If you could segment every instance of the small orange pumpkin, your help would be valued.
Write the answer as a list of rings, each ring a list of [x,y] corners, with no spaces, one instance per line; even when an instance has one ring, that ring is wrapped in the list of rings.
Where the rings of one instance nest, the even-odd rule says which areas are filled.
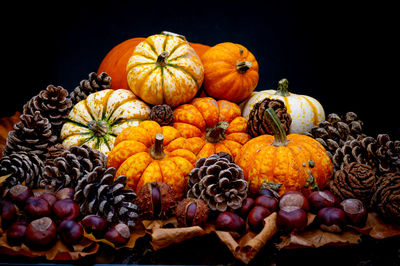
[[[218,44],[212,47],[205,52],[201,58],[204,68],[204,87],[208,95],[215,98],[231,101],[237,103],[247,98],[254,90],[258,84],[259,76],[258,72],[259,68],[258,63],[252,53],[245,47],[239,44],[236,44],[227,42]]]
[[[193,168],[196,161],[196,156],[188,147],[186,139],[181,137],[180,133],[175,128],[168,126],[161,127],[158,123],[148,120],[139,124],[139,126],[126,128],[117,136],[114,147],[109,154],[107,161],[107,166],[117,168],[116,176],[125,175],[127,178],[127,185],[135,191],[139,191],[142,186],[149,182],[161,181],[170,185],[175,191],[179,197],[183,196],[187,183],[187,179],[188,175]]]
[[[286,135],[279,119],[273,110],[270,107],[266,112],[268,120],[274,131],[274,136],[268,135],[264,135],[254,138],[245,144],[236,158],[236,162],[243,170],[245,178],[250,184],[250,189],[252,193],[257,193],[260,187],[264,183],[274,185],[279,188],[279,193],[282,194],[290,190],[300,190],[307,194],[313,189],[317,188],[322,189],[327,186],[333,172],[333,166],[331,161],[322,145],[314,139],[305,135],[293,134]]]
[[[206,157],[219,152],[226,152],[230,154],[234,157],[239,153],[241,147],[251,138],[247,131],[247,120],[241,116],[240,108],[234,103],[224,100],[217,101],[210,97],[194,98],[190,104],[185,104],[178,107],[174,110],[174,119],[173,127],[177,129],[183,137],[187,138],[190,148],[197,156],[197,158]]]

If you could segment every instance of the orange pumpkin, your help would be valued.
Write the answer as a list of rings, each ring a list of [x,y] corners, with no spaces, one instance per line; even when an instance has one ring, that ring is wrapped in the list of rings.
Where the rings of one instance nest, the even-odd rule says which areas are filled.
[[[241,45],[227,42],[225,43],[220,43],[206,51],[201,58],[204,68],[204,87],[208,95],[215,98],[228,100],[237,103],[247,98],[254,90],[258,83],[259,78],[258,69],[259,71],[258,63],[253,54]]]
[[[146,39],[142,37],[138,37],[136,38],[132,38],[125,41],[112,48],[107,54],[102,61],[98,69],[97,73],[105,72],[109,74],[112,78],[111,87],[113,89],[121,89],[119,88],[130,90],[127,81],[126,65],[127,65],[129,59],[133,53],[133,51],[138,44]],[[196,43],[190,43],[200,58],[204,53],[204,52],[210,48],[210,46],[202,44]]]
[[[322,189],[327,186],[333,172],[333,166],[331,161],[322,145],[314,139],[305,135],[293,134],[286,135],[284,130],[280,123],[279,119],[273,110],[269,108],[266,113],[269,123],[272,127],[274,131],[274,136],[268,135],[264,135],[254,138],[245,144],[236,158],[236,162],[243,170],[245,179],[249,181],[251,193],[257,193],[261,185],[264,183],[273,185],[279,188],[279,193],[282,194],[290,190],[297,190],[302,191],[307,194],[312,190],[317,188]]]
[[[241,147],[251,138],[247,131],[247,120],[241,116],[240,108],[234,103],[223,100],[217,101],[210,97],[205,97],[201,98],[196,98],[189,104],[185,104],[178,107],[174,110],[174,119],[173,127],[177,129],[183,137],[187,138],[190,148],[197,156],[197,158],[206,157],[219,152],[226,152],[230,154],[234,157],[239,153]]]
[[[196,156],[189,149],[186,141],[175,128],[168,126],[161,127],[159,124],[153,121],[145,121],[134,127],[129,127],[123,130],[116,138],[114,147],[108,155],[107,166],[117,168],[116,176],[125,175],[127,178],[127,185],[137,192],[142,186],[148,182],[161,181],[170,185],[175,191],[179,197],[183,196],[184,191],[186,187],[188,175],[193,168],[196,161]]]

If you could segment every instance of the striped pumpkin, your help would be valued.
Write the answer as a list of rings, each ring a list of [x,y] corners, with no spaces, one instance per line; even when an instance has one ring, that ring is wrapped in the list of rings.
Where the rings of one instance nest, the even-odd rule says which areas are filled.
[[[279,83],[277,90],[268,90],[253,92],[247,100],[240,104],[240,107],[242,111],[242,116],[248,120],[252,109],[257,103],[262,101],[266,98],[282,100],[285,104],[287,111],[291,116],[292,122],[289,132],[291,134],[304,134],[310,131],[312,127],[318,125],[321,121],[325,120],[325,113],[321,104],[315,99],[308,96],[295,94],[288,91],[288,82],[286,79],[282,79]]]
[[[188,102],[194,97],[201,86],[204,78],[204,71],[203,66],[199,57],[183,36],[164,32],[164,33],[151,36],[136,46],[134,51],[127,64],[127,79],[130,89],[145,102],[154,105],[166,103],[172,107]]]
[[[147,119],[150,112],[150,107],[136,97],[131,91],[122,89],[117,90],[107,89],[89,95],[86,99],[81,101],[75,105],[69,114],[68,121],[62,126],[61,133],[62,144],[67,147],[73,146],[77,146],[85,144],[106,154],[113,148],[116,136],[125,128],[139,125],[140,122]]]

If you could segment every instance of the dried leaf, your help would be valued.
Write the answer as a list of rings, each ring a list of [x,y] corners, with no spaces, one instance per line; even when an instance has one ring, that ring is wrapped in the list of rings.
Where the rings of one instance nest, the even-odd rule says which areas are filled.
[[[373,238],[376,239],[383,239],[400,235],[400,225],[390,224],[385,223],[384,221],[380,219],[378,214],[376,213],[369,213],[368,216],[367,221],[365,226],[361,228],[355,227],[351,227],[355,230],[363,234],[368,235]]]

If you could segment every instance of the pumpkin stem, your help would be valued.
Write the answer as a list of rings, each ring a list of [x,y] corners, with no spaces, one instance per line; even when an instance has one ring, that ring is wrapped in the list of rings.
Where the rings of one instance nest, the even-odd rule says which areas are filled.
[[[225,139],[225,135],[224,135],[226,130],[229,126],[229,123],[225,121],[222,121],[218,123],[212,128],[207,130],[207,132],[205,137],[207,141],[213,143],[217,143]]]
[[[288,90],[289,83],[287,79],[283,78],[285,79],[281,79],[278,84],[278,88],[275,94],[275,95],[284,96],[289,96],[290,94]]]
[[[164,158],[165,156],[164,150],[163,141],[164,138],[162,134],[158,133],[157,133],[155,137],[155,141],[154,144],[151,149],[150,152],[151,157],[156,160],[160,160]]]
[[[286,146],[288,143],[287,137],[284,128],[283,128],[280,120],[275,112],[272,108],[268,108],[264,113],[264,115],[272,129],[274,133],[274,140],[272,144],[275,146]]]
[[[244,74],[246,71],[252,67],[252,62],[250,61],[241,61],[236,64],[236,69],[240,74]]]
[[[186,41],[187,41],[185,36],[175,33],[167,31],[162,31],[161,33],[162,35],[171,36],[178,37]]]
[[[109,130],[109,128],[108,123],[104,121],[99,121],[93,120],[88,123],[88,127],[93,133],[95,137],[102,137],[106,136]]]
[[[169,53],[168,51],[164,51],[158,56],[157,61],[156,63],[158,63],[156,64],[162,67],[164,67],[166,64],[166,58],[168,57]]]

